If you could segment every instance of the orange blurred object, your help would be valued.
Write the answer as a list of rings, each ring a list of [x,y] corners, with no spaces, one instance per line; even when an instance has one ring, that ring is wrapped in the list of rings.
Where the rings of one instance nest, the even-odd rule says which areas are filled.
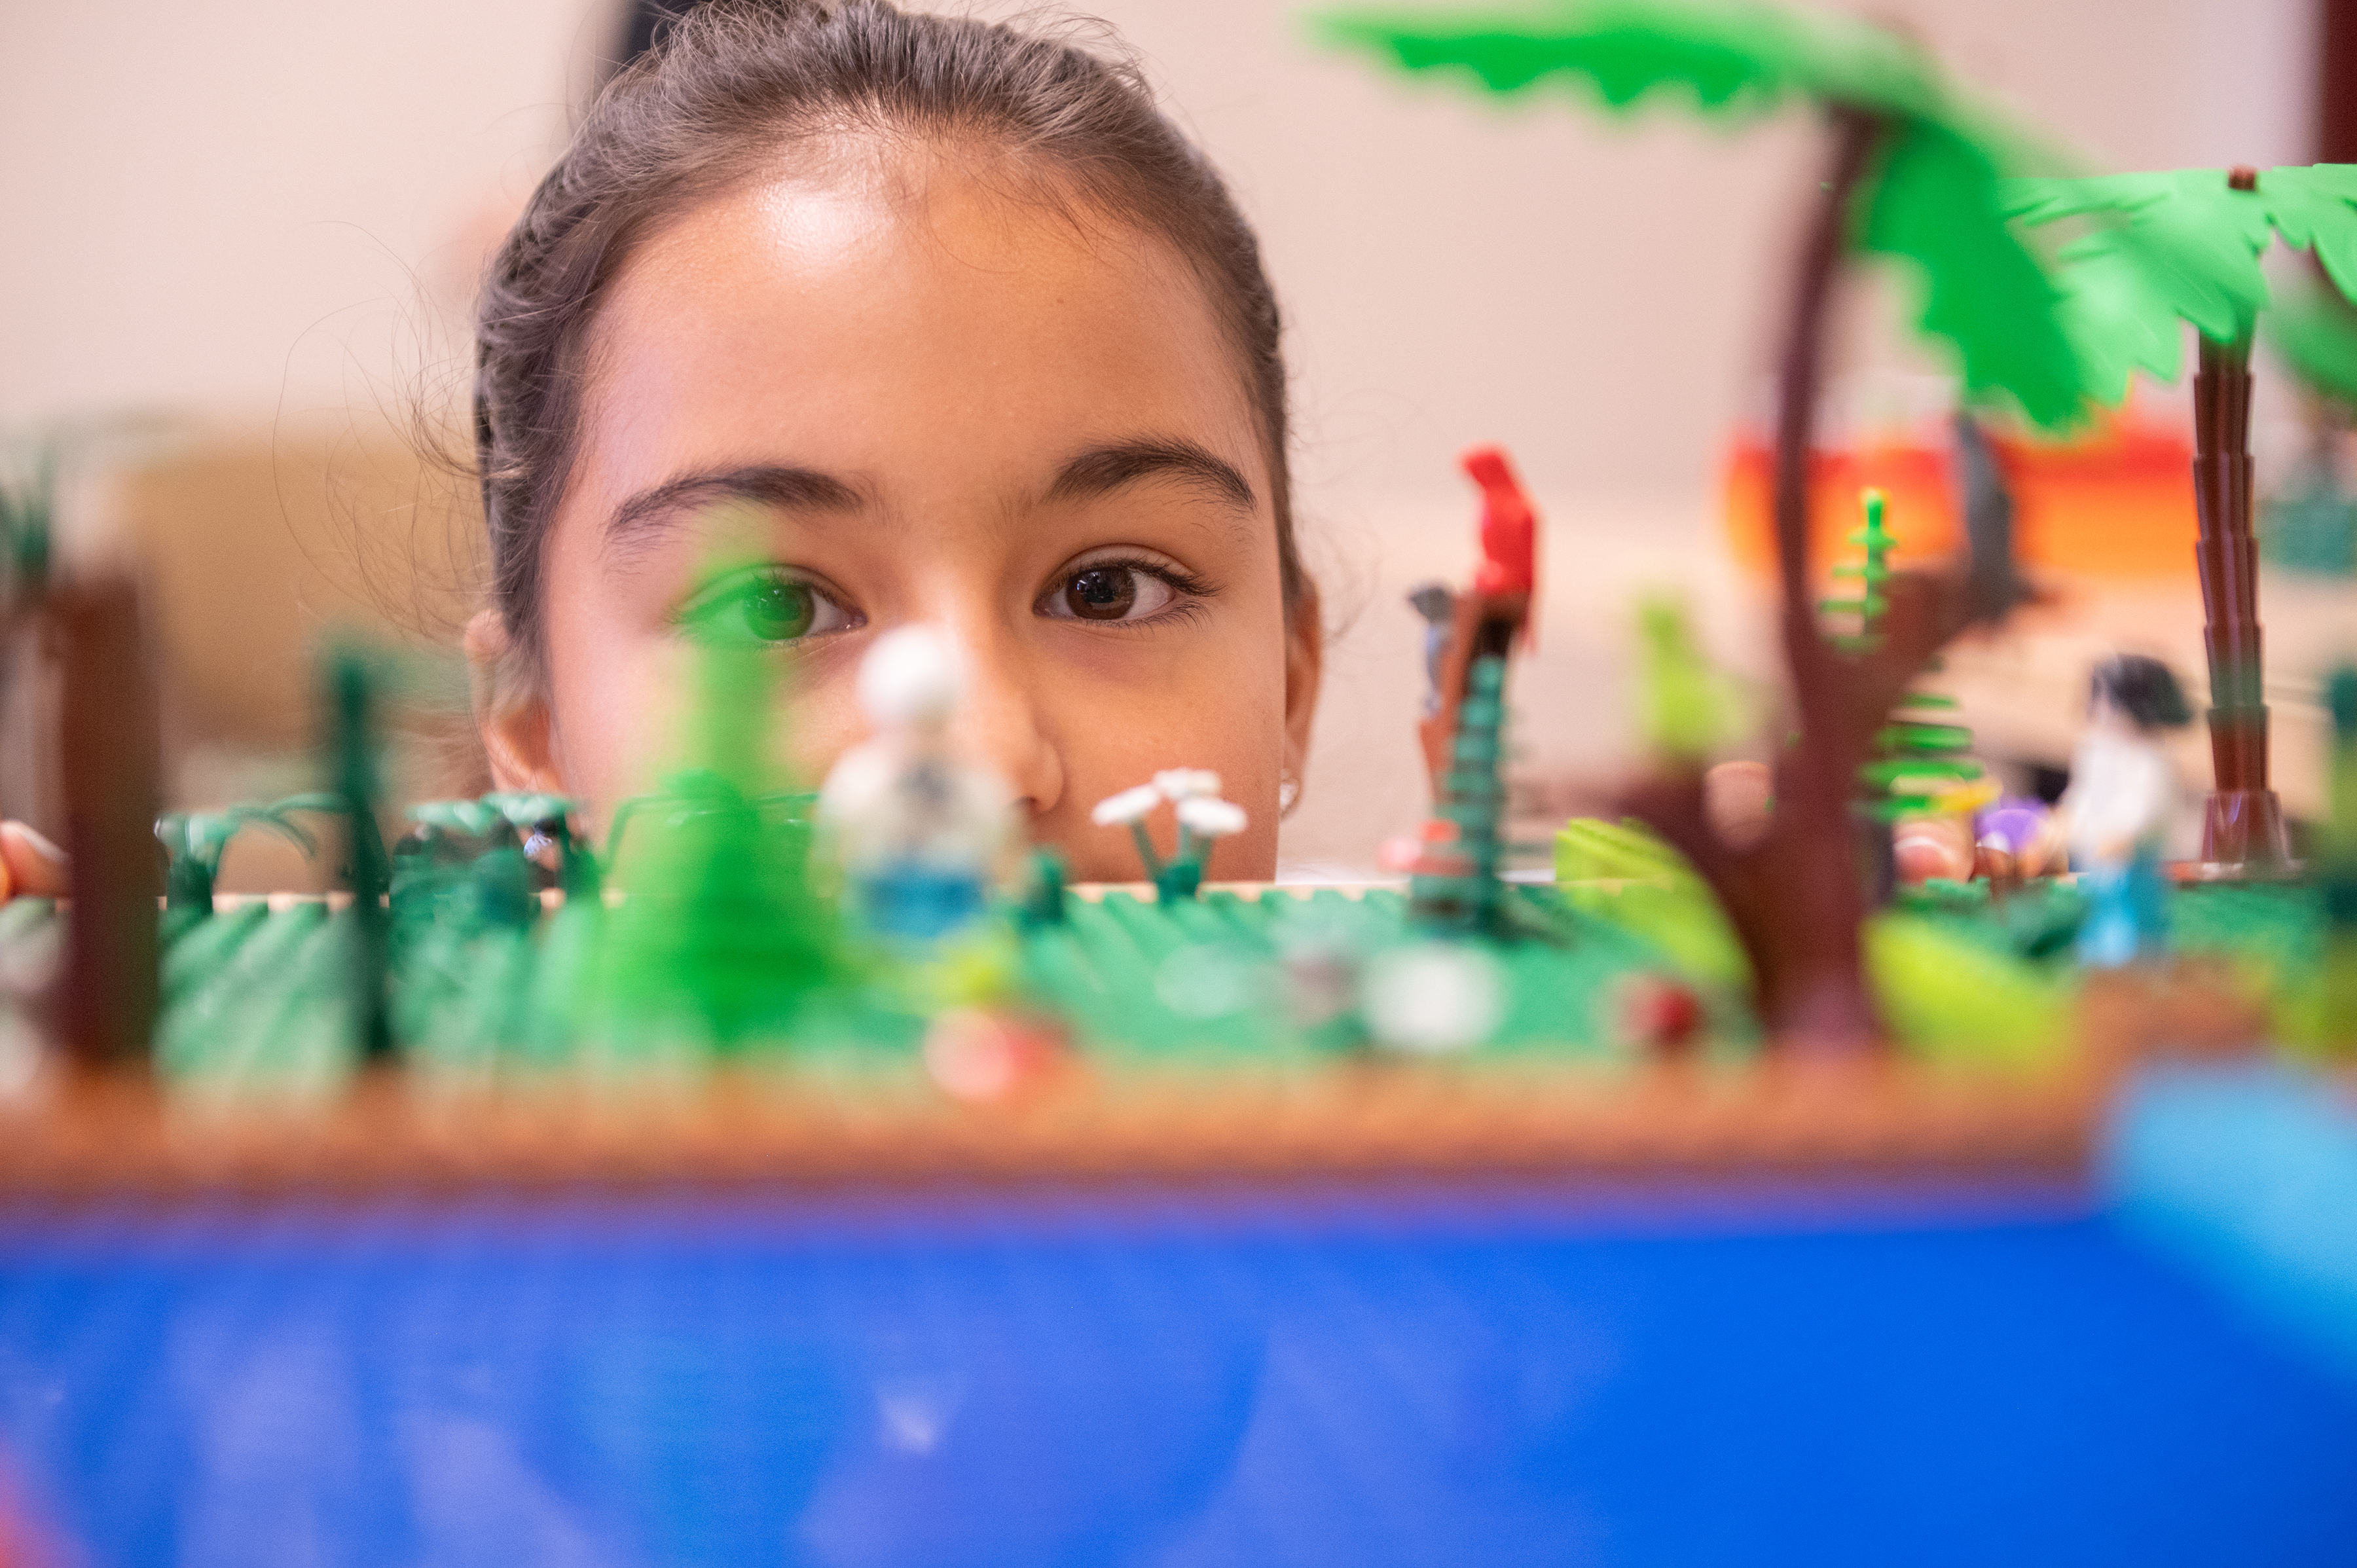
[[[2063,445],[1996,439],[1995,445],[2016,500],[2016,550],[2025,567],[2101,577],[2147,579],[2191,575],[2198,527],[2190,478],[2191,446],[2179,434],[2129,420],[2114,418],[2085,437]],[[1902,564],[1946,555],[1961,548],[1961,530],[1950,453],[1946,448],[1893,441],[1817,454],[1812,463],[1812,561],[1820,573],[1854,553],[1846,536],[1858,524],[1858,492],[1878,487],[1889,498],[1887,523],[1898,541],[1894,553]],[[1723,478],[1723,514],[1734,555],[1747,573],[1772,575],[1772,452],[1758,439],[1745,435],[1730,449]]]
[[[1047,1017],[986,1008],[952,1008],[938,1015],[929,1026],[921,1047],[924,1062],[938,1088],[957,1100],[983,1103],[1006,1101],[1045,1082],[1065,1060],[1068,1054],[1060,1026]]]

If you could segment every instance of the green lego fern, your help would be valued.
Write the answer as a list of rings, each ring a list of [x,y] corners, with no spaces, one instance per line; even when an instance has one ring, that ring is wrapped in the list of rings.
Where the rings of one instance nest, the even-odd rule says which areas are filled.
[[[1445,859],[1442,868],[1418,870],[1412,878],[1411,903],[1414,919],[1425,926],[1480,930],[1494,926],[1501,909],[1499,871],[1505,793],[1501,773],[1505,712],[1504,693],[1506,660],[1501,655],[1484,655],[1470,662],[1436,815],[1455,827],[1454,839],[1433,849]]]
[[[1954,709],[1954,698],[1918,688],[1906,693],[1894,709],[1894,719],[1878,733],[1876,755],[1861,767],[1858,778],[1862,805],[1875,817],[1887,822],[1935,809],[1932,797],[1956,784],[1981,778],[1985,768],[1968,755],[1974,739],[1969,728],[1921,716]],[[1879,625],[1889,607],[1881,588],[1893,574],[1889,561],[1895,541],[1886,525],[1887,499],[1879,489],[1862,491],[1863,526],[1848,537],[1863,553],[1859,562],[1835,564],[1834,574],[1859,584],[1856,596],[1821,598],[1818,607],[1827,614],[1857,618],[1857,632],[1829,639],[1836,649],[1846,654],[1864,654],[1879,645]]]

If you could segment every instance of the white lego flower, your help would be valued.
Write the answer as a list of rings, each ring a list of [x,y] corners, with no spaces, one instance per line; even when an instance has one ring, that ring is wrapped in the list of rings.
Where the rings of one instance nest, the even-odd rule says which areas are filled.
[[[1176,802],[1200,797],[1218,797],[1222,788],[1222,779],[1216,771],[1179,768],[1159,771],[1155,775],[1152,787],[1165,798]]]
[[[1133,825],[1141,822],[1161,803],[1162,795],[1154,785],[1143,785],[1119,792],[1098,802],[1092,811],[1092,821],[1098,826]]]
[[[937,628],[920,624],[896,628],[878,639],[860,665],[856,686],[862,708],[873,724],[883,729],[947,723],[963,694],[962,674],[953,645]]]
[[[1242,807],[1214,797],[1196,795],[1180,799],[1177,807],[1177,815],[1181,825],[1199,839],[1215,839],[1241,832],[1246,826],[1247,815]]]

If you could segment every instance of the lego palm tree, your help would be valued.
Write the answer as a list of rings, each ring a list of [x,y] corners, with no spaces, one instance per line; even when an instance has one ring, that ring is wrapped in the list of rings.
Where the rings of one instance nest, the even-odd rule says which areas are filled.
[[[1875,755],[1862,765],[1858,778],[1860,811],[1868,821],[1882,826],[1929,809],[1932,797],[1953,784],[1979,778],[1985,770],[1967,755],[1972,743],[1971,730],[1959,725],[1937,722],[1923,715],[1953,711],[1956,704],[1953,696],[1912,686],[1894,703],[1894,718],[1876,736]],[[1857,632],[1832,639],[1836,650],[1852,654],[1870,654],[1879,643],[1881,624],[1889,606],[1882,589],[1894,575],[1889,561],[1895,541],[1886,524],[1887,497],[1871,488],[1861,494],[1862,526],[1849,537],[1861,550],[1861,560],[1835,565],[1834,575],[1858,582],[1857,596],[1834,596],[1820,600],[1820,610],[1857,619]]]
[[[1809,553],[1807,473],[1830,299],[1845,258],[1857,252],[1904,259],[1922,273],[1922,329],[1953,344],[1968,401],[2007,401],[2039,425],[2063,425],[2079,416],[2089,390],[2082,360],[2057,318],[2057,295],[2039,260],[2005,221],[2002,181],[2032,171],[2046,155],[1953,90],[1910,41],[1866,24],[1755,5],[1700,6],[1659,0],[1563,0],[1511,16],[1356,14],[1329,17],[1323,28],[1335,42],[1377,50],[1410,70],[1451,69],[1501,94],[1566,77],[1586,81],[1616,113],[1652,96],[1681,96],[1706,114],[1755,114],[1800,98],[1823,108],[1832,144],[1795,271],[1778,377],[1774,523],[1781,596],[1781,639],[1801,734],[1776,763],[1774,815],[1763,838],[1738,848],[1711,831],[1696,770],[1663,775],[1633,791],[1626,805],[1684,851],[1719,896],[1752,961],[1759,1008],[1771,1033],[1800,1045],[1840,1052],[1870,1047],[1884,1036],[1863,978],[1860,925],[1864,908],[1848,823],[1852,787],[1894,704],[1935,649],[1964,626],[2010,606],[2003,566],[1890,580],[1878,643],[1870,652],[1846,653],[1828,645],[1817,624]]]
[[[2188,170],[2077,179],[2022,180],[2008,188],[2007,208],[2028,228],[2074,219],[2094,226],[2060,250],[2066,322],[2109,401],[2117,401],[2136,370],[2172,381],[2181,371],[2180,321],[2196,329],[2194,488],[2201,527],[2195,557],[2204,599],[2214,786],[2204,811],[2203,858],[2237,864],[2281,862],[2288,847],[2279,804],[2268,780],[2269,714],[2264,698],[2263,637],[2257,605],[2258,547],[2252,523],[2252,458],[2248,448],[2252,344],[2270,292],[2259,260],[2277,237],[2292,249],[2312,249],[2323,274],[2344,298],[2357,297],[2357,165],[2323,165],[2267,169]]]

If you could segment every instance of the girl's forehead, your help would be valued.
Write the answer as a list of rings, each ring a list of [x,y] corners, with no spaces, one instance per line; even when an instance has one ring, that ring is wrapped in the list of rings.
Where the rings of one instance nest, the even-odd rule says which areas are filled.
[[[1102,339],[1109,319],[1123,327],[1115,339],[1157,335],[1188,350],[1186,360],[1219,356],[1217,317],[1195,273],[1167,242],[1077,200],[1057,200],[1048,188],[985,178],[982,171],[944,165],[916,174],[847,173],[823,181],[784,177],[746,185],[692,209],[662,229],[633,255],[614,285],[601,325],[621,334],[637,327],[741,337],[745,331],[776,328],[804,338],[889,337],[891,328],[921,327],[923,336],[953,343],[1011,337],[1060,318],[1073,328],[1049,340]]]
[[[754,183],[691,210],[647,242],[619,278],[600,319],[581,433],[591,467],[611,459],[684,458],[754,457],[788,445],[802,457],[855,466],[890,461],[917,439],[945,449],[1067,451],[1077,435],[1125,426],[1185,436],[1265,474],[1249,392],[1206,294],[1188,264],[1165,242],[1077,207],[1032,201],[983,179],[938,169],[915,186],[863,178]]]

